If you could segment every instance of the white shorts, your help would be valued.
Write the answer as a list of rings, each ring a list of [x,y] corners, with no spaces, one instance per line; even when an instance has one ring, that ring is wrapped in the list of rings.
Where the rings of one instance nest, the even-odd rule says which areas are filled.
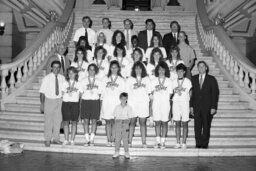
[[[173,120],[176,121],[180,121],[185,122],[189,121],[189,101],[173,101],[172,112],[173,110]]]
[[[168,101],[164,101],[154,100],[152,105],[153,113],[153,120],[156,121],[168,122],[169,120],[170,104],[170,102]]]

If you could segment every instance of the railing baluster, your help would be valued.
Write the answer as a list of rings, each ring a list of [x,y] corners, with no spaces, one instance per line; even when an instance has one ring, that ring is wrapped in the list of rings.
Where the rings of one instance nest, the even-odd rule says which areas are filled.
[[[28,62],[29,61],[25,61],[24,63],[23,72],[22,80],[23,82],[27,80],[28,72],[28,64],[27,66]]]
[[[6,78],[8,74],[8,70],[2,70],[1,78],[2,76],[1,80],[2,78],[1,83],[1,94],[2,98],[1,96],[2,99],[7,96],[8,89],[6,81]]]
[[[28,75],[31,76],[33,72],[33,57],[30,57],[29,61],[29,65],[27,66],[29,66]]]
[[[15,85],[15,87],[19,87],[21,84],[21,80],[22,76],[21,69],[23,65],[22,63],[19,67],[18,65],[18,69],[16,77],[17,77],[17,81]]]
[[[255,93],[256,89],[256,80],[255,82],[256,78],[256,75],[254,73],[250,73],[251,79],[252,79],[251,86],[251,93],[254,98],[255,98],[255,97],[256,91]]]
[[[9,81],[10,85],[9,93],[12,93],[15,89],[15,79],[14,74],[17,69],[17,67],[13,67],[11,70],[11,76]]]
[[[37,54],[37,50],[34,54],[33,59],[33,70],[35,71],[37,68],[37,59],[38,61],[37,57],[38,58]]]
[[[242,67],[240,65],[239,70],[239,85],[242,87],[244,87],[244,80],[243,82],[244,76],[244,72]]]
[[[238,77],[239,79],[238,74],[238,66],[237,61],[235,61],[234,70],[234,80],[237,81],[238,81]]]

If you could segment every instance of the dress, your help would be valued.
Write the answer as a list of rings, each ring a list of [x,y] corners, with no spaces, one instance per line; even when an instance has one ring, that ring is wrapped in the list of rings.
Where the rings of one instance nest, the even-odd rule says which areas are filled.
[[[152,80],[152,82],[153,98],[153,102],[152,106],[153,112],[153,120],[156,121],[161,121],[166,122],[169,120],[170,104],[170,94],[172,94],[173,90],[172,86],[172,82],[169,78],[161,79],[160,79],[157,77]]]
[[[127,89],[129,97],[128,98],[128,104],[131,105],[135,115],[133,116],[136,117],[145,118],[149,116],[149,95],[151,92],[151,86],[150,81],[148,77],[145,77],[140,80],[133,77],[130,77],[127,81],[126,86],[127,84]]]
[[[102,101],[101,114],[101,118],[108,120],[110,119],[114,119],[113,113],[115,108],[120,102],[119,97],[122,92],[126,92],[125,87],[125,82],[123,78],[119,76],[117,78],[113,76],[114,77],[110,76],[111,77],[105,77],[103,80],[103,86]]]

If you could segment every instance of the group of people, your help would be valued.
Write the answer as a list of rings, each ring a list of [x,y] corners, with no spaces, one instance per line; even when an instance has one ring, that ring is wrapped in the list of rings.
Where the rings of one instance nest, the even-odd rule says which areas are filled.
[[[122,140],[125,150],[125,157],[129,158],[129,147],[131,147],[136,124],[138,119],[143,149],[147,147],[146,139],[147,119],[154,123],[156,138],[155,148],[164,148],[168,130],[168,121],[173,120],[176,126],[176,143],[173,148],[187,149],[186,141],[188,133],[189,114],[193,115],[195,119],[195,129],[196,148],[208,148],[212,116],[216,113],[219,93],[217,81],[214,77],[208,74],[209,69],[207,64],[202,60],[197,63],[199,74],[192,77],[191,71],[195,62],[195,53],[189,44],[186,33],[180,30],[180,26],[176,20],[170,23],[171,32],[164,35],[163,40],[160,33],[155,30],[155,23],[151,18],[145,21],[146,29],[137,34],[133,29],[133,22],[129,19],[123,20],[124,30],[112,31],[109,18],[102,18],[103,28],[96,32],[91,29],[92,20],[86,15],[82,20],[84,26],[75,31],[73,40],[76,48],[73,59],[66,57],[66,49],[64,45],[59,45],[57,53],[49,59],[47,67],[47,75],[43,78],[40,90],[41,112],[45,113],[45,127],[44,132],[45,146],[49,147],[51,143],[67,145],[74,145],[78,119],[82,119],[85,137],[85,146],[93,146],[98,120],[105,120],[107,140],[106,146],[115,146],[114,158],[119,156],[120,145]],[[59,130],[63,122],[65,141],[60,142]],[[71,141],[69,141],[69,127],[71,123]],[[181,126],[183,126],[183,133],[181,142]]]

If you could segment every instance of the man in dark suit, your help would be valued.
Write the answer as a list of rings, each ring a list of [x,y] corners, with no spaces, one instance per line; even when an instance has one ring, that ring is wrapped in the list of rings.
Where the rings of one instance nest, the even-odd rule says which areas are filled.
[[[159,36],[161,40],[159,41],[162,41],[162,37],[160,33],[156,31],[155,30],[155,22],[151,19],[147,19],[145,22],[146,26],[146,30],[140,31],[138,35],[139,43],[139,47],[143,48],[146,53],[146,49],[150,46],[151,39],[153,35],[158,35],[158,38]]]
[[[163,40],[163,45],[166,50],[168,56],[170,52],[170,48],[173,46],[177,46],[178,42],[178,37],[180,29],[180,26],[178,22],[176,21],[172,21],[170,24],[171,32],[164,35]]]
[[[214,76],[208,75],[208,68],[207,64],[203,61],[199,61],[197,65],[199,73],[199,74],[196,75],[192,77],[192,96],[190,102],[190,111],[191,113],[194,117],[194,127],[196,144],[196,148],[208,148],[209,141],[210,137],[210,133],[211,123],[213,116],[217,111],[219,92],[218,84]]]
[[[51,63],[56,60],[61,62],[61,66],[60,73],[61,74],[65,76],[66,76],[67,69],[69,68],[70,64],[70,59],[66,56],[67,52],[67,48],[62,44],[59,44],[57,48],[57,52],[52,56],[48,59],[48,62],[46,68],[47,66],[46,70],[46,74],[52,73],[51,72]]]

